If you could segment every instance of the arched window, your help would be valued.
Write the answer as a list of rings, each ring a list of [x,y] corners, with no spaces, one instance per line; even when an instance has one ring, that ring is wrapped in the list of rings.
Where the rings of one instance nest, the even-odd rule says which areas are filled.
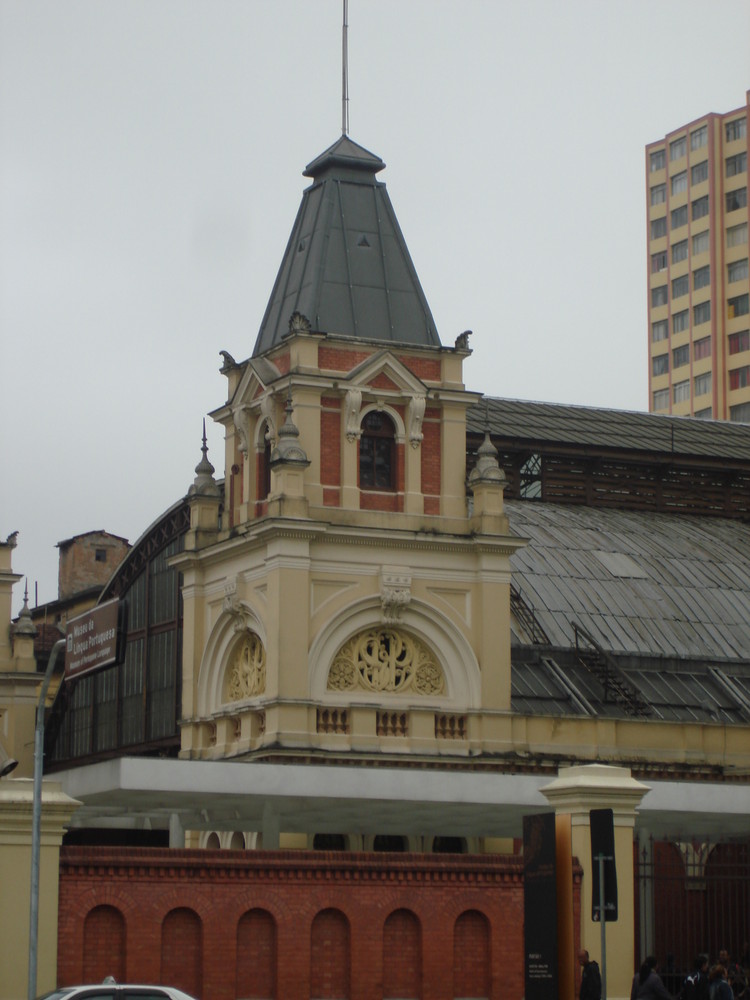
[[[395,491],[396,468],[395,428],[391,419],[384,413],[374,410],[367,413],[362,421],[359,451],[359,485],[361,489],[370,489]]]

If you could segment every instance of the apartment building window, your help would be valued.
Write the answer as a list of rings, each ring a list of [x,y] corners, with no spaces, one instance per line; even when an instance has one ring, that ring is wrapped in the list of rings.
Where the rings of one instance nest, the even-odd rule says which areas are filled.
[[[653,376],[660,376],[669,373],[669,357],[667,353],[662,355],[659,355],[652,358],[652,372]]]
[[[725,199],[726,211],[730,212],[747,206],[747,187],[743,187],[726,193]]]
[[[702,161],[702,162],[694,165],[691,169],[691,184],[696,185],[708,179],[708,161]]]
[[[651,273],[657,273],[667,269],[668,264],[667,253],[666,251],[661,251],[651,255]]]
[[[694,151],[701,148],[707,144],[707,125],[704,125],[691,132],[690,141],[690,147],[692,151]]]
[[[725,128],[726,141],[729,142],[739,139],[744,138],[746,134],[746,118],[742,118],[726,123]]]
[[[748,227],[746,222],[727,229],[727,247],[730,248],[742,245],[747,244],[748,240]]]
[[[750,310],[750,303],[748,293],[727,299],[728,313],[728,318],[732,318],[743,315],[747,315]]]
[[[684,345],[675,349],[672,351],[673,358],[672,365],[674,370],[689,363],[689,345]]]
[[[690,380],[685,380],[673,385],[673,403],[679,403],[689,400],[690,396]]]
[[[730,335],[728,339],[729,345],[729,354],[732,355],[750,350],[750,330],[744,330]]]
[[[667,231],[667,221],[665,216],[661,218],[652,220],[650,224],[650,234],[652,240],[660,238],[665,236]]]
[[[658,342],[668,338],[668,321],[665,319],[657,321],[652,324],[652,342]]]
[[[693,254],[696,255],[708,251],[710,247],[709,231],[704,231],[693,236],[692,241],[692,246]]]
[[[729,411],[730,415],[730,421],[737,422],[750,423],[750,403],[745,403],[734,406],[731,406]]]
[[[710,265],[705,266],[697,269],[693,272],[693,288],[696,290],[706,287],[710,285]]]
[[[683,171],[671,177],[671,193],[673,196],[687,191],[688,184],[687,181],[687,171]]]
[[[688,293],[689,289],[689,275],[684,275],[672,280],[672,296],[674,300]]]
[[[672,263],[675,264],[687,259],[688,255],[688,242],[686,239],[672,245]]]
[[[656,411],[666,409],[669,407],[669,389],[662,389],[653,392],[653,409]]]
[[[742,152],[726,159],[726,176],[729,177],[734,176],[747,171],[747,152]]]
[[[711,392],[711,371],[697,376],[694,379],[694,395],[698,396],[707,394]]]
[[[687,145],[685,136],[670,142],[670,161],[675,161],[686,155],[686,151]]]
[[[712,417],[712,409],[710,406],[699,410],[694,411],[694,418],[699,419],[710,420]]]
[[[695,221],[709,214],[709,199],[707,195],[692,201],[692,220]]]
[[[711,337],[708,336],[695,341],[693,345],[693,356],[695,361],[696,361],[710,357],[711,351]]]
[[[750,364],[739,368],[730,370],[729,375],[729,384],[730,390],[738,390],[750,386]]]
[[[693,315],[693,320],[695,327],[711,320],[711,304],[710,300],[694,306]]]
[[[671,228],[676,229],[687,224],[688,218],[688,207],[686,205],[676,209],[671,212]]]
[[[668,300],[668,295],[667,286],[659,286],[652,289],[651,293],[652,307],[656,307],[666,305]]]
[[[689,328],[689,314],[688,310],[683,310],[672,315],[673,334],[681,332]]]
[[[731,283],[748,278],[748,259],[746,258],[729,264],[727,268],[728,274],[728,282]]]
[[[650,172],[654,172],[663,169],[665,166],[666,161],[664,148],[650,153],[649,162]]]
[[[650,188],[650,203],[652,206],[664,203],[666,200],[666,184],[661,183]]]

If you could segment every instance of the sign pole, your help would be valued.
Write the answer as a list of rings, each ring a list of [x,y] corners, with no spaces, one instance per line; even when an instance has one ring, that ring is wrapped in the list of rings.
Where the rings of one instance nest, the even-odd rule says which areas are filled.
[[[599,853],[598,857],[599,875],[599,908],[600,930],[601,966],[601,973],[602,989],[601,1000],[606,1000],[606,923],[604,869],[605,855]]]

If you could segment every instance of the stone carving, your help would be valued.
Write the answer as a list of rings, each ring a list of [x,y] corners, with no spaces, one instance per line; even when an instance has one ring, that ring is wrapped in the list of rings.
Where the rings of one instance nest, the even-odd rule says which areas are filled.
[[[298,333],[309,333],[311,330],[311,324],[308,318],[303,314],[295,310],[292,314],[289,320],[289,332],[293,334]]]
[[[276,439],[276,425],[274,413],[274,406],[273,397],[269,394],[261,397],[260,404],[261,420],[265,421],[266,427],[264,434],[264,443],[269,442],[272,447]]]
[[[358,439],[361,434],[359,419],[361,409],[362,397],[362,392],[358,389],[352,388],[347,391],[346,396],[345,412],[347,441],[353,442]]]
[[[359,689],[377,693],[400,693],[408,691],[420,695],[437,695],[445,693],[445,681],[442,669],[428,649],[419,639],[395,629],[372,628],[363,631],[346,642],[335,656],[329,672],[327,686],[329,690],[348,691]]]
[[[418,448],[423,439],[422,426],[426,403],[426,396],[413,396],[410,402],[408,410],[409,422],[409,438],[412,448]]]
[[[259,637],[253,631],[247,631],[243,639],[236,648],[229,665],[229,676],[228,695],[230,701],[239,701],[259,695],[265,692],[266,668],[265,650]]]
[[[398,567],[382,567],[380,576],[381,592],[381,604],[384,622],[389,623],[397,622],[404,607],[408,605],[411,599],[411,575],[408,570]]]
[[[247,458],[249,447],[249,418],[248,411],[246,406],[235,406],[232,411],[233,422],[239,438],[239,444],[241,453]]]

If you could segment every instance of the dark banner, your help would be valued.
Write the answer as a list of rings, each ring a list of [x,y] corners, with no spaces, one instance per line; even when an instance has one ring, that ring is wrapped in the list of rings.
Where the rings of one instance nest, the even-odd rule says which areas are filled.
[[[618,904],[613,817],[613,809],[598,809],[590,811],[590,825],[592,868],[592,920],[596,922],[600,921],[600,870],[599,857],[603,856],[604,900],[605,922],[613,922],[618,920]]]
[[[525,950],[525,1000],[557,1000],[558,994],[557,888],[556,879],[555,813],[547,813],[524,817],[524,928]]]

